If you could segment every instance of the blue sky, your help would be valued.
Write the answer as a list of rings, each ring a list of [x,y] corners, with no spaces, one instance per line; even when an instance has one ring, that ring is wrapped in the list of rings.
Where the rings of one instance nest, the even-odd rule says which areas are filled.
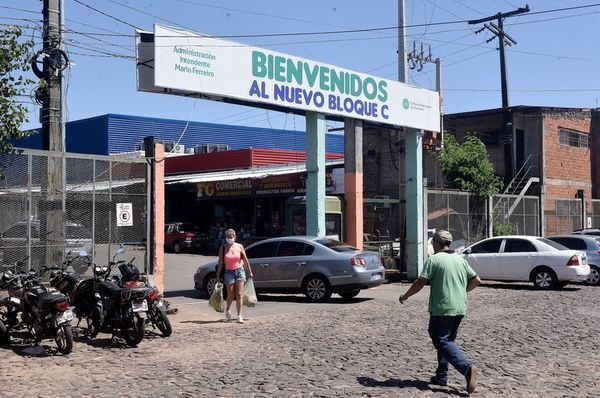
[[[69,70],[67,90],[68,120],[75,120],[107,113],[115,113],[274,128],[304,129],[303,117],[259,109],[136,91],[135,62],[128,58],[117,58],[112,55],[134,56],[133,26],[152,31],[154,23],[182,26],[205,34],[220,36],[329,31],[389,27],[397,26],[397,1],[315,0],[293,1],[187,0],[78,0],[120,20],[113,19],[92,10],[74,0],[64,0],[65,6],[68,50],[73,64]],[[511,18],[505,21],[505,30],[519,43],[507,51],[511,105],[529,105],[575,107],[599,107],[600,100],[600,6],[583,9]],[[407,28],[407,43],[412,48],[413,39],[431,45],[434,58],[439,56],[443,61],[444,113],[450,113],[498,107],[501,103],[499,61],[496,40],[488,43],[491,33],[474,33],[477,27],[465,23]],[[392,79],[397,79],[397,38],[395,29],[382,31],[319,35],[251,38],[241,37],[229,39]],[[525,6],[525,2],[514,0],[406,0],[407,25],[474,19]],[[0,4],[0,24],[16,23],[30,27],[40,23],[42,2],[38,0],[3,0]],[[532,12],[591,4],[595,0],[528,0]],[[410,84],[433,89],[435,85],[435,68],[428,64],[421,72],[409,71]],[[24,128],[37,126],[37,107],[31,105],[30,120]],[[26,34],[36,37],[37,48],[41,48],[39,30],[26,30]],[[328,122],[329,127],[338,127],[340,123]]]

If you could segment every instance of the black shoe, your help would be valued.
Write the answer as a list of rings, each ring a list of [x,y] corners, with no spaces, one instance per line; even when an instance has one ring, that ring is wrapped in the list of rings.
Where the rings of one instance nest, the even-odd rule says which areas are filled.
[[[465,376],[467,384],[467,390],[468,394],[472,394],[475,391],[477,382],[477,372],[475,368],[471,366],[465,374]]]
[[[442,386],[446,386],[448,385],[447,380],[443,380],[438,378],[437,375],[436,376],[432,376],[430,379],[430,384],[432,384]]]

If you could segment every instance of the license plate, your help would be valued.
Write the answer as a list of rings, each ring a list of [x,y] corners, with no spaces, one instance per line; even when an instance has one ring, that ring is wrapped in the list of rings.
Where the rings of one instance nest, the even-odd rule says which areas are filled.
[[[72,310],[68,309],[62,313],[58,314],[56,320],[57,324],[61,324],[64,323],[69,322],[74,319],[74,316]]]
[[[132,308],[133,312],[144,312],[148,311],[148,305],[146,300],[141,301],[143,302],[132,302]]]
[[[382,278],[381,274],[373,274],[375,275],[371,275],[371,281],[374,281],[382,279]]]

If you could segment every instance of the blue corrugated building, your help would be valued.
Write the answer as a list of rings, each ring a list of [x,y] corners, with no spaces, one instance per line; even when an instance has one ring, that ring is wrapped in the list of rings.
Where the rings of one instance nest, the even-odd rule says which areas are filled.
[[[67,152],[108,155],[142,150],[144,137],[151,136],[158,140],[176,142],[190,148],[200,145],[213,144],[227,144],[230,149],[257,148],[265,148],[299,150],[305,150],[305,132],[209,123],[135,116],[112,114],[107,114],[91,118],[68,122],[66,126],[66,140]],[[333,153],[344,153],[343,133],[326,133],[326,151]],[[12,142],[16,147],[41,149],[41,135],[37,134],[25,139]]]

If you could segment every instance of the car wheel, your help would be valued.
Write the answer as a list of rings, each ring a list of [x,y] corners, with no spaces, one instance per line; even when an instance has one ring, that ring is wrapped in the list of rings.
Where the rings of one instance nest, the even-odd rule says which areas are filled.
[[[204,289],[207,293],[210,297],[214,291],[215,286],[217,282],[216,274],[212,273],[206,276],[204,283]]]
[[[360,289],[358,289],[354,290],[345,292],[337,293],[345,300],[349,300],[355,297],[360,293]]]
[[[174,242],[173,245],[173,252],[176,253],[176,254],[181,252],[181,246],[179,242]]]
[[[537,289],[546,290],[553,289],[557,287],[558,281],[555,273],[551,269],[547,268],[540,268],[535,270],[532,276],[532,281],[534,285]]]
[[[599,268],[595,266],[591,266],[590,269],[590,273],[586,279],[586,283],[593,286],[599,286],[600,284],[600,268]]]
[[[304,287],[304,293],[310,301],[317,302],[323,302],[329,299],[332,293],[331,288],[329,282],[323,277],[318,275],[314,275],[309,277],[305,280]]]

